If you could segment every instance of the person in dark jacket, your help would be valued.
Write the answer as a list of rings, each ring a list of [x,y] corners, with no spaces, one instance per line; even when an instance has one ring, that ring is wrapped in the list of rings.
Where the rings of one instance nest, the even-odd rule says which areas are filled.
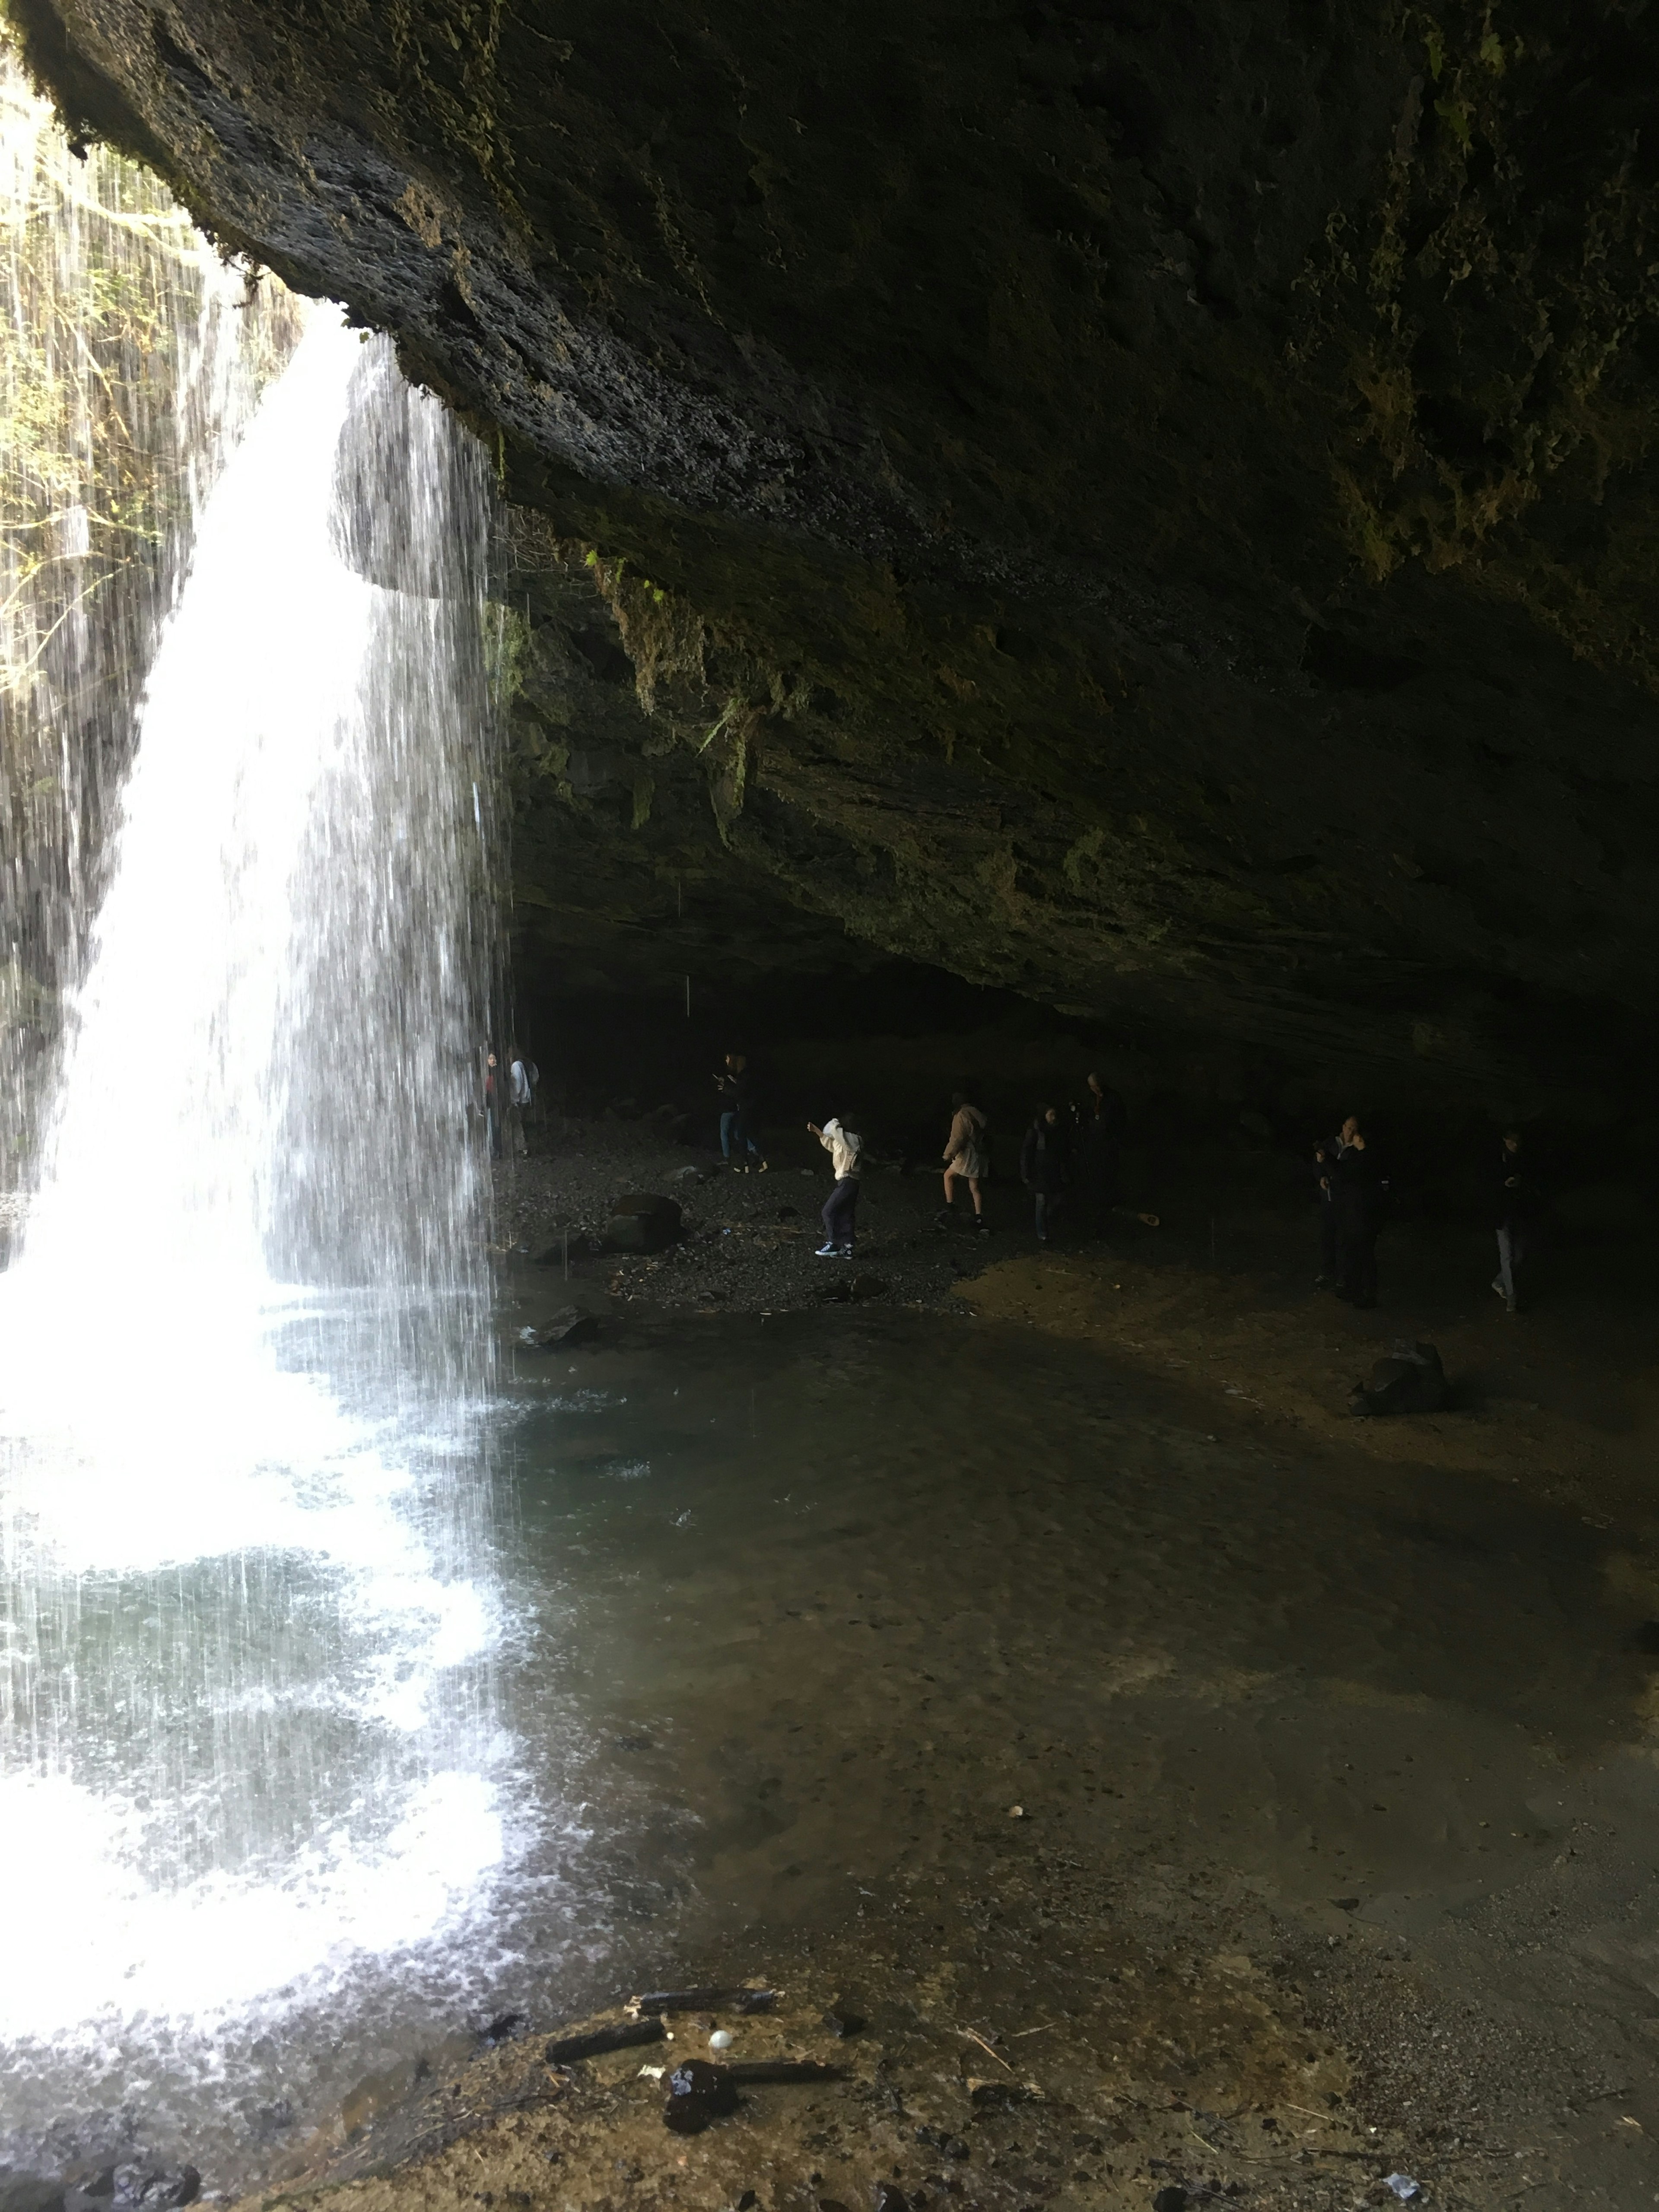
[[[1522,1133],[1512,1130],[1504,1133],[1495,1164],[1493,1195],[1499,1270],[1492,1287],[1504,1298],[1509,1313],[1518,1312],[1520,1271],[1528,1254],[1530,1230],[1534,1213],[1534,1193],[1528,1164],[1523,1165]]]
[[[714,1079],[721,1106],[720,1130],[723,1158],[732,1172],[765,1171],[768,1164],[757,1138],[757,1105],[756,1085],[745,1054],[729,1052]]]
[[[1040,1106],[1023,1140],[1020,1162],[1021,1180],[1034,1194],[1036,1235],[1040,1242],[1048,1242],[1049,1222],[1060,1194],[1070,1179],[1071,1152],[1068,1133],[1055,1106]]]
[[[1314,1286],[1322,1288],[1340,1285],[1335,1206],[1335,1166],[1350,1146],[1359,1126],[1355,1116],[1346,1117],[1335,1137],[1320,1139],[1315,1146],[1314,1160],[1316,1199],[1319,1210],[1321,1242],[1321,1270]]]
[[[1363,1310],[1376,1306],[1377,1283],[1376,1241],[1386,1214],[1389,1200],[1389,1182],[1376,1149],[1370,1146],[1356,1117],[1350,1117],[1353,1133],[1346,1148],[1332,1164],[1331,1180],[1340,1277],[1336,1293]]]
[[[1079,1115],[1076,1134],[1078,1177],[1089,1235],[1098,1237],[1104,1234],[1108,1216],[1121,1200],[1121,1149],[1128,1125],[1127,1109],[1120,1094],[1104,1083],[1099,1074],[1092,1073],[1087,1077],[1087,1093]]]

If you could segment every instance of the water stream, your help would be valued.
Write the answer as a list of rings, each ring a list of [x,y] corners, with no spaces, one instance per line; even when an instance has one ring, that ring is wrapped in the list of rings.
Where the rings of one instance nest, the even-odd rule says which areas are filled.
[[[505,1851],[493,1674],[501,1607],[486,1553],[486,1215],[473,1094],[489,963],[489,707],[482,625],[487,479],[473,445],[332,308],[289,309],[297,342],[279,374],[234,318],[235,284],[180,253],[173,460],[185,489],[176,543],[149,562],[150,586],[182,576],[144,683],[131,771],[93,859],[64,871],[65,809],[14,836],[10,926],[30,951],[45,881],[71,904],[98,889],[95,924],[63,930],[50,976],[62,1005],[40,1110],[11,1087],[13,1156],[38,1132],[24,1227],[0,1286],[0,1893],[14,1902],[0,2000],[9,2124],[26,2132],[97,2096],[114,2106],[257,2014],[265,2026],[376,1960],[444,1943],[477,1911]],[[39,302],[15,286],[15,342]],[[13,578],[15,608],[40,597],[33,574]],[[35,740],[56,708],[36,700]]]

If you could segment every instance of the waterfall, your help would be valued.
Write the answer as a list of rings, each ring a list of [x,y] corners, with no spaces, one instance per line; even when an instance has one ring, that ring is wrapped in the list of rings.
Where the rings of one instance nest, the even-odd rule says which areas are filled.
[[[52,956],[64,1010],[31,1202],[0,1301],[0,1894],[11,1901],[0,2024],[15,2086],[20,2051],[93,2051],[106,2083],[157,2039],[203,2038],[253,2008],[269,2020],[363,1966],[451,1936],[477,1908],[503,1851],[491,1671],[500,1611],[483,1546],[478,1421],[488,1339],[483,1164],[472,1106],[489,954],[489,709],[482,628],[487,477],[477,447],[334,309],[286,304],[288,346],[237,318],[240,290],[175,244],[174,428],[152,439],[182,487],[178,582],[145,681],[129,772],[96,860],[54,878],[69,903],[102,894]],[[96,651],[137,650],[150,633],[126,617]],[[164,550],[145,587],[168,597]]]

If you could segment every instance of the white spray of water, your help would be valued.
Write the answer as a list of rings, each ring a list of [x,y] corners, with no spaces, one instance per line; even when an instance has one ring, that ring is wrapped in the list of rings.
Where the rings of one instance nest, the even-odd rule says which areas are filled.
[[[224,470],[199,520],[189,577],[156,655],[88,975],[71,1007],[61,1085],[22,1254],[0,1281],[0,1544],[7,1643],[0,1658],[0,1895],[28,1900],[0,1977],[0,2037],[28,2040],[100,2033],[142,2014],[203,2022],[276,1991],[308,1996],[359,1958],[430,1940],[466,1913],[501,1851],[487,1662],[498,1630],[467,1474],[466,1382],[477,1381],[483,1298],[478,1170],[466,1122],[485,877],[471,802],[483,718],[476,596],[482,490],[476,464],[434,404],[401,392],[388,356],[320,310]],[[402,546],[401,591],[369,581],[340,557],[339,473],[350,477],[359,541]]]

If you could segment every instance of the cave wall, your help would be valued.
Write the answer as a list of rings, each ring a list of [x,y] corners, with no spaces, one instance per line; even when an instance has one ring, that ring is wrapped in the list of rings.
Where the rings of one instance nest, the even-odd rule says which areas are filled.
[[[1093,0],[817,9],[726,0],[592,10],[463,0],[263,7],[250,0],[13,0],[30,60],[75,122],[150,159],[223,240],[395,333],[407,368],[452,399],[489,441],[515,518],[502,599],[521,628],[512,718],[520,957],[612,982],[733,960],[806,974],[899,953],[1090,1021],[1158,1019],[1442,1094],[1593,1111],[1646,1080],[1658,924],[1656,763],[1656,144],[1643,131],[1659,30],[1638,6],[1395,8],[1328,0]]]

